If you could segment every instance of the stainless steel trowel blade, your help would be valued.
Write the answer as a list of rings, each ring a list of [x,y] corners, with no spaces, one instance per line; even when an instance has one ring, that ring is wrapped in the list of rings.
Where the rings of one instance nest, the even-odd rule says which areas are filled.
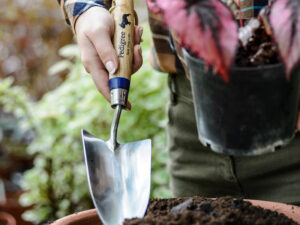
[[[88,182],[91,195],[99,216],[104,225],[120,225],[127,218],[143,217],[145,213],[149,199],[150,192],[151,166],[151,140],[149,139],[135,142],[120,144],[114,151],[109,143],[97,138],[86,131],[82,129],[82,137]]]

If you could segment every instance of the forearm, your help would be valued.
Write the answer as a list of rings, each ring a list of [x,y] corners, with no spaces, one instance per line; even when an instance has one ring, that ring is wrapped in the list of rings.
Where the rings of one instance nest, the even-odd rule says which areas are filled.
[[[95,6],[100,7],[106,8],[107,9],[111,7],[111,0],[57,0],[60,5],[62,11],[64,16],[67,23],[67,24],[71,25],[73,30],[74,30],[76,21],[79,16],[84,12],[90,8]]]

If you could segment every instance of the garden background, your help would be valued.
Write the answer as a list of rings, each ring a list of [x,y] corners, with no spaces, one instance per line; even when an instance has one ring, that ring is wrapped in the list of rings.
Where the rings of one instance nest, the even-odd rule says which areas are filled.
[[[85,72],[79,58],[79,52],[70,28],[66,25],[56,1],[38,0],[0,0],[1,5],[0,30],[0,175],[0,210],[9,212],[18,218],[17,213],[23,214],[23,218],[31,223],[20,222],[17,224],[44,224],[66,215],[93,207],[88,190],[80,133],[83,127],[102,139],[108,139],[113,112],[109,104],[97,91],[90,76]],[[129,98],[133,106],[130,112],[124,112],[121,118],[119,129],[119,142],[129,142],[148,138],[152,138],[152,172],[151,197],[170,197],[170,192],[168,186],[169,176],[166,169],[167,159],[166,147],[167,143],[165,129],[167,123],[166,110],[168,99],[168,92],[166,87],[167,76],[153,70],[148,62],[150,47],[150,34],[143,0],[134,0],[144,29],[142,48],[144,60],[143,66],[133,77]],[[19,205],[20,201],[20,212],[16,210],[10,210],[9,204]]]

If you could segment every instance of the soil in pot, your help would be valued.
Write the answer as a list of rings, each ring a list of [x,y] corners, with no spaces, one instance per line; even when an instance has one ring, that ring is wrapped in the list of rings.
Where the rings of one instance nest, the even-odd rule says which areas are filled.
[[[289,205],[282,203],[266,201],[234,199],[230,197],[219,198],[215,200],[213,199],[198,197],[194,197],[190,198],[164,199],[155,199],[150,201],[146,216],[142,219],[132,219],[124,222],[125,225],[163,225],[167,224],[178,225],[191,225],[195,224],[200,225],[263,225],[290,225],[288,224],[299,225],[300,221],[300,207]],[[96,209],[91,209],[64,217],[51,224],[55,225],[103,225],[98,216]],[[294,221],[287,218],[288,217],[294,219]]]
[[[245,47],[241,46],[238,48],[237,53],[235,60],[235,66],[242,67],[255,67],[264,65],[268,65],[280,63],[278,51],[276,45],[272,42],[272,38],[266,32],[264,26],[260,26],[257,30],[254,31],[253,36],[249,39],[247,44]]]
[[[250,202],[239,199],[234,199],[230,197],[224,197],[216,199],[211,199],[199,197],[193,197],[191,198],[163,199],[157,199],[151,200],[146,214],[143,219],[132,219],[124,222],[125,225],[173,225],[177,224],[184,225],[300,225],[282,214],[269,210],[254,206]]]

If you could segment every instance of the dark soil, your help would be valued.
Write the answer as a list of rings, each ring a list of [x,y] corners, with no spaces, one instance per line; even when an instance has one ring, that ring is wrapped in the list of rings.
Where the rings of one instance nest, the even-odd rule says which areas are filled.
[[[132,219],[124,222],[125,225],[300,225],[285,216],[285,215],[269,210],[254,206],[252,204],[241,199],[234,199],[230,197],[224,197],[216,199],[216,200],[198,197],[194,197],[192,198],[162,199],[155,199],[150,201],[145,217],[142,219]]]
[[[235,64],[238,66],[253,67],[262,65],[275,64],[280,62],[279,58],[277,48],[274,43],[273,43],[271,38],[265,31],[264,27],[259,27],[254,33],[253,37],[250,38],[248,43],[246,47],[240,46],[237,51],[236,59],[235,60]]]

